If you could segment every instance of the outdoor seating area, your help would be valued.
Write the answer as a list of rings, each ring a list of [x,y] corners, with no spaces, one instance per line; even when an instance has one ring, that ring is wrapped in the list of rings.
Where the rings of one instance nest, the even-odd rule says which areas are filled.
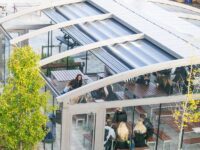
[[[136,147],[136,149],[155,149],[156,146],[160,149],[167,150],[172,149],[177,146],[177,140],[180,129],[177,124],[173,116],[174,111],[179,107],[180,103],[171,103],[167,104],[163,104],[160,109],[159,105],[139,106],[123,108],[127,115],[127,127],[132,131],[139,117],[147,115],[153,126],[153,135],[145,140],[146,146],[142,147]],[[149,75],[149,83],[146,85],[140,77],[136,77],[134,80],[130,80],[125,82],[121,82],[96,90],[83,96],[78,97],[71,100],[71,104],[81,104],[96,103],[97,105],[109,101],[122,101],[125,99],[131,99],[129,100],[148,98],[156,97],[169,96],[168,95],[163,87],[156,84],[162,84],[162,81],[157,82],[156,78],[154,76],[155,72]],[[95,126],[94,122],[95,114],[81,114],[73,115],[72,120],[72,125],[74,129],[72,131],[72,135],[75,135],[79,137],[79,144],[76,145],[81,147],[84,149],[91,149],[94,145],[95,136],[93,132],[95,130]],[[56,71],[51,71],[51,81],[54,82],[55,87],[61,92],[67,83],[76,78],[77,74],[81,74],[83,78],[83,86],[101,79],[106,78],[106,76],[98,78],[98,74],[94,75],[93,73],[91,80],[91,75],[85,75],[79,70],[60,70]],[[197,128],[200,126],[200,122],[192,124],[188,124],[184,129],[184,138],[183,142],[185,147],[192,145],[192,150],[198,147],[199,139],[198,135],[193,128]],[[118,108],[106,108],[106,114],[113,118],[115,114],[118,110]],[[112,92],[116,93],[117,99],[109,100],[106,98],[110,87],[112,88]],[[173,95],[182,94],[173,80]],[[113,119],[111,119],[112,125],[110,126],[117,132],[118,123],[112,122]],[[114,138],[112,141],[113,149],[111,150],[115,150],[116,140]],[[136,83],[139,78],[142,83]],[[73,138],[74,143],[78,139]],[[157,137],[159,142],[160,143],[156,144]],[[158,123],[160,128],[158,133]],[[132,99],[128,96],[132,95]],[[97,95],[99,91],[101,94]],[[172,76],[177,77],[173,74]],[[107,74],[106,72],[103,74]],[[127,95],[127,91],[129,92]]]
[[[87,84],[93,81],[92,80],[92,79],[88,77],[89,76],[83,74],[80,70],[59,70],[57,71],[51,71],[51,80],[53,84],[54,84],[56,89],[61,93],[63,89],[64,89],[66,84],[67,84],[71,81],[76,78],[77,75],[81,75],[83,79],[82,78],[83,82],[83,85]]]
[[[153,133],[149,138],[145,140],[146,146],[142,147],[134,147],[137,149],[155,149],[156,146],[160,149],[166,150],[173,149],[173,147],[177,147],[178,136],[180,131],[178,125],[176,124],[174,119],[172,119],[172,116],[162,116],[161,114],[161,122],[159,126],[158,123],[158,118],[151,121],[152,125]],[[82,137],[79,142],[83,144],[84,149],[89,149],[93,147],[94,137],[93,132],[94,128],[93,123],[94,120],[90,117],[88,117],[92,114],[88,115],[86,119],[86,114],[83,118],[88,121],[88,123],[82,124],[78,128],[78,130],[82,132],[80,132],[72,131],[72,134],[76,134],[78,136]],[[138,118],[140,118],[140,116],[146,116],[144,115],[150,116],[147,112],[146,107],[141,106],[137,106],[134,108],[123,108],[122,112],[126,112],[125,116],[121,118],[125,123],[126,121],[127,130],[128,128],[130,134],[133,134],[133,135],[129,137],[134,137],[134,131],[130,131],[135,129],[134,128],[137,123]],[[190,127],[185,127],[184,130],[184,138],[183,143],[185,148],[189,148],[190,147],[191,150],[195,150],[198,146],[199,140],[199,133],[195,133],[193,129],[189,132],[188,128]],[[106,112],[106,120],[105,130],[107,127],[109,125],[117,135],[117,131],[119,124],[120,126],[120,122],[116,123],[114,117],[115,119],[116,112],[120,111],[119,110],[118,108],[114,108],[110,109],[107,109]],[[111,138],[112,140],[110,147],[112,144],[111,150],[115,150],[119,149],[121,150],[123,148],[116,148],[117,138],[117,136]],[[199,127],[200,122],[195,124],[196,125],[191,128]],[[156,143],[157,139],[157,137],[159,142],[158,145]],[[87,127],[87,124],[90,124],[90,127]],[[191,147],[188,145],[194,145]],[[106,146],[104,145],[104,146],[106,150]],[[162,114],[162,110],[161,108],[161,112]],[[134,122],[133,124],[133,120],[134,118]],[[83,132],[83,134],[80,133]],[[75,140],[77,139],[72,139]]]
[[[130,81],[125,82],[121,82],[105,87],[95,90],[90,93],[87,94],[87,98],[90,98],[86,101],[89,102],[96,102],[111,101],[115,100],[132,99],[158,97],[183,94],[186,92],[182,89],[184,89],[186,85],[185,81],[180,77],[176,77],[180,75],[175,71],[174,73],[170,73],[168,69],[168,75],[170,79],[171,85],[172,86],[168,88],[172,88],[171,93],[166,93],[170,90],[164,86],[163,87],[163,82],[165,82],[165,76],[160,76],[154,75],[159,73],[155,73],[149,74],[148,84],[145,83],[145,81],[142,76],[140,76]],[[83,85],[85,85],[93,82],[96,80],[100,80],[104,78],[106,78],[106,76],[100,78],[99,79],[98,74],[89,75],[85,75],[79,70],[74,69],[76,70],[59,70],[51,71],[51,78],[49,79],[60,94],[62,94],[62,91],[65,87],[67,85],[74,79],[75,79],[77,75],[81,75],[83,79]],[[176,106],[169,106],[166,110],[162,112],[161,116],[172,116],[171,109],[171,108]],[[155,110],[151,112],[151,116],[153,115],[158,116],[158,110],[155,109]],[[137,111],[144,114],[144,110],[142,110],[136,107]],[[80,101],[75,98],[72,101],[72,103],[77,103]],[[103,74],[107,74],[106,72]],[[180,78],[182,79],[177,79]],[[179,81],[174,81],[177,80]]]

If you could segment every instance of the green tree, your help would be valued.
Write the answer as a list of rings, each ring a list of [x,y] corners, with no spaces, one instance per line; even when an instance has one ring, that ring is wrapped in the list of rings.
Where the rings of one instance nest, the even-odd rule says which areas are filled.
[[[182,150],[182,139],[184,131],[184,127],[191,123],[199,122],[200,118],[200,110],[198,106],[200,105],[200,101],[198,97],[198,99],[194,98],[194,92],[195,94],[199,93],[199,89],[198,89],[200,81],[200,71],[199,67],[193,68],[193,64],[189,67],[191,68],[188,76],[187,83],[188,81],[187,90],[186,99],[181,103],[177,110],[174,111],[173,116],[175,120],[175,122],[178,126],[180,129],[178,145],[178,150]]]
[[[44,81],[42,79],[40,75],[40,70],[38,64],[40,57],[33,52],[32,48],[27,46],[22,48],[15,48],[9,60],[8,67],[11,73],[10,77],[8,78],[7,83],[4,88],[2,95],[0,97],[0,148],[11,150],[29,150],[33,149],[35,145],[43,139],[47,132],[43,130],[46,125],[47,117],[43,112],[47,109],[47,105],[48,93],[44,92],[41,90],[44,85]]]

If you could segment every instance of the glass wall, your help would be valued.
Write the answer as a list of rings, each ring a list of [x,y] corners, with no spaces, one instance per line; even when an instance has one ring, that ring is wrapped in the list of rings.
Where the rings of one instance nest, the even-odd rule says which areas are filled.
[[[1,83],[5,83],[6,77],[7,79],[8,73],[7,64],[10,53],[10,45],[8,40],[4,35],[0,33],[0,79]]]
[[[134,146],[137,147],[142,146],[139,144],[143,144],[142,147],[148,148],[153,150],[166,149],[176,150],[181,142],[184,149],[190,149],[195,150],[199,148],[199,120],[195,123],[186,123],[183,136],[180,135],[181,127],[180,129],[181,120],[180,116],[176,118],[175,112],[179,111],[182,115],[183,111],[183,103],[180,101],[184,101],[188,92],[188,85],[193,94],[199,93],[199,65],[191,66],[175,68],[169,70],[165,70],[123,81],[104,87],[81,96],[71,99],[72,105],[84,112],[89,109],[100,109],[102,112],[106,110],[104,117],[105,123],[100,129],[104,129],[104,133],[101,137],[103,141],[102,147],[110,149],[111,148],[115,149],[124,137],[119,137],[120,127],[127,126],[128,137],[126,141],[129,148]],[[79,125],[73,124],[72,128],[80,125],[83,130],[88,116],[84,113],[85,117],[82,117],[84,121],[80,121]],[[144,135],[140,135],[138,131],[141,128],[136,126],[141,123],[143,124]],[[95,133],[85,132],[87,133],[96,137],[96,132]],[[83,136],[84,132],[80,131],[81,136]],[[101,124],[97,120],[96,124]],[[191,78],[192,82],[188,82]],[[83,108],[87,106],[87,109]],[[95,144],[96,140],[92,145]],[[98,111],[96,115],[98,116]],[[198,111],[197,107],[196,111]]]
[[[94,150],[94,142],[95,134],[96,118],[96,114],[94,113],[90,113],[86,114],[77,114],[72,116],[72,120],[71,135],[70,142],[71,140],[70,146],[70,150],[79,150],[77,149],[86,150]]]
[[[168,120],[172,119],[173,107],[175,103],[170,104],[164,104],[160,106],[159,104],[153,105],[145,105],[126,107],[110,108],[106,109],[106,120],[105,131],[104,139],[106,143],[104,146],[106,148],[110,147],[114,149],[121,148],[125,148],[129,149],[131,147],[140,147],[147,148],[152,150],[157,149],[176,149],[177,147],[179,131],[175,132],[174,130],[178,128],[177,126],[175,129],[175,122],[172,126],[173,121],[168,123]],[[106,136],[110,136],[111,133],[115,136],[105,138]],[[124,135],[128,134],[127,139]],[[110,131],[106,131],[107,128]],[[126,129],[128,129],[126,134]],[[105,132],[110,132],[109,134]]]
[[[3,35],[4,34],[0,34],[0,79],[3,83],[4,79],[4,69],[5,65],[4,58],[5,54],[4,56],[5,43],[4,45],[5,42],[5,39]]]

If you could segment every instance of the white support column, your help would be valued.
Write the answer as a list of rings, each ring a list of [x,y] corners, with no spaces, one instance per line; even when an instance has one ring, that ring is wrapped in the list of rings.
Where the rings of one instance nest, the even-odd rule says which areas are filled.
[[[144,38],[144,34],[134,34],[132,35],[124,36],[111,39],[101,41],[89,44],[82,46],[80,46],[76,48],[66,51],[63,52],[49,57],[41,60],[39,65],[42,66],[64,58],[70,56],[91,50],[105,46],[116,44],[127,42],[133,41],[137,40],[142,39]]]
[[[86,0],[58,0],[60,1],[56,1],[46,2],[44,3],[39,6],[28,8],[24,10],[18,12],[7,16],[2,18],[0,18],[0,24],[2,24],[3,23],[19,17],[29,14],[33,12],[40,11],[45,9],[59,6],[64,5],[75,3],[82,2]]]
[[[100,107],[97,112],[96,116],[96,120],[95,135],[94,150],[103,150],[104,148],[104,133],[105,123],[106,113],[106,109],[101,107]]]
[[[194,64],[200,64],[200,55],[192,57],[183,59],[182,59],[170,61],[157,64],[155,64],[128,71],[124,72],[114,75],[110,76],[105,78],[91,83],[81,87],[77,89],[75,89],[69,92],[58,97],[57,98],[58,102],[67,101],[71,98],[72,98],[83,95],[84,94],[92,91],[106,86],[111,84],[116,83],[121,81],[130,79],[131,78],[150,73],[155,72],[162,70],[169,69],[177,67],[186,66]]]
[[[112,17],[112,14],[108,13],[108,14],[95,15],[93,16],[85,17],[72,20],[63,22],[56,24],[45,27],[41,29],[36,30],[23,35],[17,37],[11,40],[10,41],[11,44],[17,44],[17,43],[25,40],[28,39],[32,38],[38,35],[42,35],[41,34],[61,28],[66,27],[77,24],[85,23],[87,22],[98,21],[110,18]]]
[[[70,150],[71,138],[71,133],[72,135],[71,129],[72,131],[71,127],[72,129],[72,116],[70,110],[70,108],[68,107],[63,106],[62,115],[62,124],[61,139],[61,150]]]

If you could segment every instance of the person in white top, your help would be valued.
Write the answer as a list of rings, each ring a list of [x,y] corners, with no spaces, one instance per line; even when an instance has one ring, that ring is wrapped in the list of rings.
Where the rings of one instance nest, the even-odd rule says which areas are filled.
[[[105,150],[111,150],[113,145],[113,143],[112,143],[115,138],[116,140],[116,135],[114,129],[108,125],[110,124],[108,123],[106,123],[105,128],[104,143]]]

